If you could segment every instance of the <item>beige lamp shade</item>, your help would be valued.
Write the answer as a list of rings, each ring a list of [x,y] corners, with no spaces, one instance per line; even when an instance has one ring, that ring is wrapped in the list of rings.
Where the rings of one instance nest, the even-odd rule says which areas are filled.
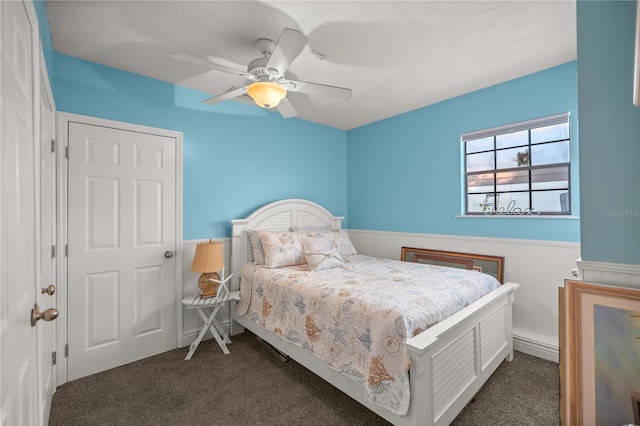
[[[247,86],[247,93],[254,101],[258,105],[264,108],[275,108],[286,95],[287,93],[285,88],[278,84],[273,82],[257,82]]]
[[[192,272],[207,273],[224,270],[223,242],[215,241],[210,240],[208,243],[197,243],[196,250],[191,269]]]

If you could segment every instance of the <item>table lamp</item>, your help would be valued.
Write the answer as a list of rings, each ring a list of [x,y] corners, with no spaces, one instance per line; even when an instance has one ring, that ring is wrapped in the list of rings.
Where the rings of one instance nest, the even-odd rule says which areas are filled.
[[[218,241],[209,240],[209,242],[197,244],[195,253],[191,269],[192,272],[200,272],[201,274],[198,280],[198,285],[201,291],[201,298],[207,298],[216,296],[218,292],[218,285],[225,282],[217,272],[221,270],[224,277],[224,266],[223,243]]]

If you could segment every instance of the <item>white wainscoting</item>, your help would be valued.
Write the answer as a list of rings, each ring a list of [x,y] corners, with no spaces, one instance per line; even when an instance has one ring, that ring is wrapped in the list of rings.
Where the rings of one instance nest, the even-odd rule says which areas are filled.
[[[576,268],[576,262],[580,255],[580,243],[572,243],[549,241],[525,240],[404,233],[358,230],[349,230],[349,235],[359,253],[399,260],[402,246],[411,247],[501,256],[505,257],[505,280],[520,283],[521,287],[516,293],[513,308],[513,320],[514,348],[519,351],[556,362],[559,358],[559,323],[558,288],[563,286],[566,278],[574,278],[570,272]]]
[[[516,350],[556,362],[559,356],[558,317],[558,288],[563,286],[565,278],[576,279],[571,274],[580,255],[580,243],[471,237],[358,230],[349,230],[350,237],[358,251],[363,254],[394,259],[399,259],[402,246],[501,256],[505,256],[505,280],[520,283],[521,287],[516,293],[516,300],[513,306],[513,322],[514,346]],[[200,292],[197,286],[198,274],[190,271],[196,244],[207,240],[188,240],[183,242],[183,271],[184,295]],[[183,322],[179,347],[187,346],[195,339],[202,326],[202,321],[195,310],[182,309]],[[231,248],[229,238],[218,238],[224,245],[226,270],[230,271]],[[224,329],[229,327],[229,313],[225,310],[219,317]]]
[[[183,276],[183,296],[201,292],[196,283],[200,274],[191,272],[191,266],[195,252],[197,243],[209,241],[207,240],[187,240],[183,242],[183,262],[182,266]],[[192,309],[187,310],[181,304],[182,314],[182,330],[179,330],[179,336],[178,347],[184,347],[190,345],[195,339],[202,328],[203,322],[196,310]],[[223,247],[225,263],[225,276],[231,273],[230,263],[231,257],[231,242],[230,238],[217,238],[214,240],[223,242]],[[225,330],[229,330],[229,313],[228,309],[221,309],[217,317]],[[203,341],[212,338],[212,334],[208,331]]]
[[[606,262],[592,261],[584,261],[579,259],[577,263],[584,281],[593,283],[611,285],[633,288],[640,288],[640,265],[624,264]]]

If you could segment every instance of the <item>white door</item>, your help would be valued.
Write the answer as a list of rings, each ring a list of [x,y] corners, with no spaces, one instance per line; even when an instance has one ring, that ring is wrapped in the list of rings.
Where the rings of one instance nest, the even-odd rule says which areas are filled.
[[[175,215],[176,197],[176,139],[169,137],[109,127],[69,122],[68,267],[68,381],[170,350],[177,346],[175,269],[176,231]]]
[[[40,225],[40,255],[41,263],[40,270],[42,290],[47,290],[38,292],[40,309],[44,310],[57,307],[56,278],[56,198],[56,164],[55,151],[52,142],[55,136],[55,114],[44,63],[42,63],[40,82],[40,135],[39,140],[40,146]],[[40,401],[43,424],[48,424],[52,398],[56,385],[54,362],[57,358],[56,349],[57,321],[52,321],[39,325],[39,337],[40,359],[38,363],[41,368],[39,385],[42,396]]]
[[[38,387],[38,360],[37,330],[44,323],[40,320],[35,328],[30,325],[30,313],[37,299],[36,290],[38,285],[37,220],[39,219],[35,201],[37,196],[36,147],[34,109],[35,102],[34,55],[37,24],[30,3],[0,1],[0,8],[0,138],[0,304],[0,421],[2,425],[31,425],[40,423],[38,401],[40,393]]]

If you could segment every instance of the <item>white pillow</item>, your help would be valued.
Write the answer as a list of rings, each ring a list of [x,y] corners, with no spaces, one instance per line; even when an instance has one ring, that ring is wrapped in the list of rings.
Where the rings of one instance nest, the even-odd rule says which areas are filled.
[[[259,231],[255,230],[247,230],[248,236],[251,246],[254,264],[259,265],[264,265],[265,261],[264,256],[264,251]]]
[[[306,263],[301,238],[306,237],[306,233],[300,232],[276,232],[261,230],[260,235],[264,252],[264,263],[266,268],[276,268],[297,265]]]
[[[322,237],[304,237],[302,241],[304,248],[305,257],[310,270],[314,271],[318,271],[340,267],[344,267],[345,263],[340,254],[333,239]]]
[[[339,230],[321,231],[311,231],[307,232],[308,236],[313,237],[323,237],[328,238],[334,241],[339,252],[343,257],[348,256],[356,255],[357,251],[350,240],[348,235],[345,230],[337,229]]]

